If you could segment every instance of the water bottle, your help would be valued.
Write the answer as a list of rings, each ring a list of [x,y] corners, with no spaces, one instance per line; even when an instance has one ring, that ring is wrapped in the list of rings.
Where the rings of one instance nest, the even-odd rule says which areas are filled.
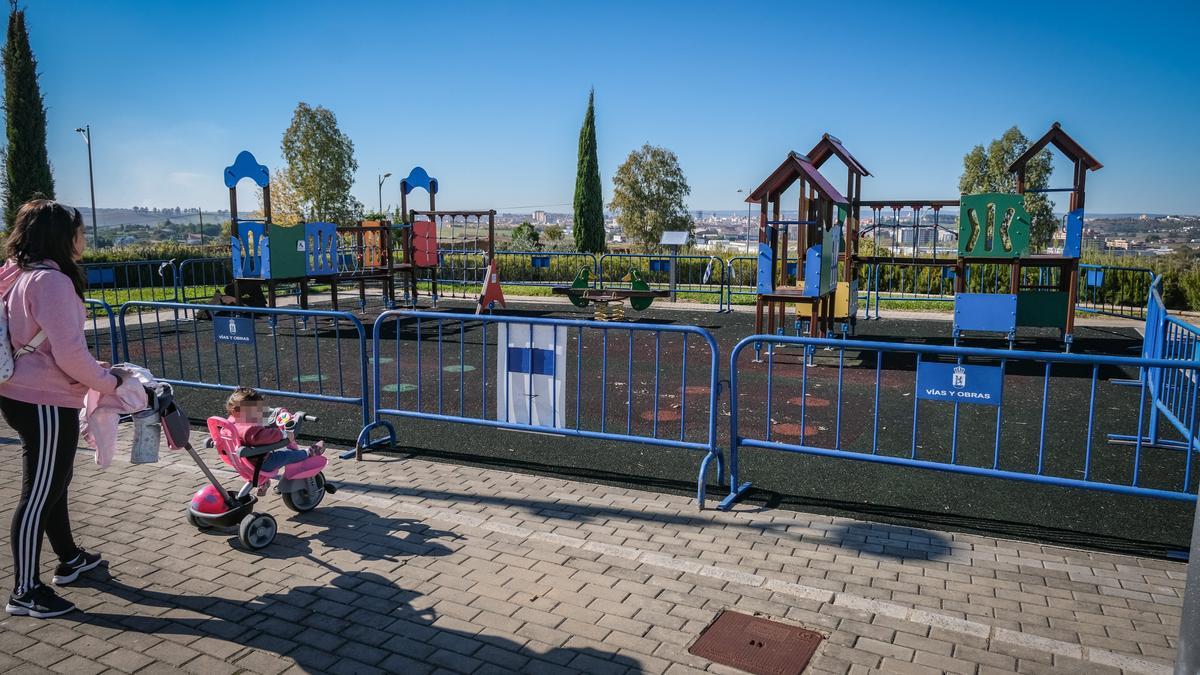
[[[131,463],[136,464],[158,462],[159,452],[161,433],[161,426],[158,413],[151,408],[132,414],[133,434],[131,453]]]

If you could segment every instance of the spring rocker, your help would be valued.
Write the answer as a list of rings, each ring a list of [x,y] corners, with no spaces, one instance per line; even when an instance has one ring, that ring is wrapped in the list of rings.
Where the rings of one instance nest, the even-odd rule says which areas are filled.
[[[1019,327],[1057,328],[1068,352],[1072,342],[1081,255],[1086,172],[1100,169],[1102,165],[1068,135],[1056,121],[1046,134],[1033,144],[1007,168],[1016,175],[1016,192],[963,195],[960,200],[958,255],[955,270],[955,299],[953,337],[955,344],[967,333],[1001,333],[1012,348]],[[1060,255],[1030,254],[1030,218],[1024,206],[1024,195],[1037,192],[1071,192],[1069,211],[1064,220],[1065,244]],[[1074,164],[1073,185],[1069,188],[1026,189],[1026,165],[1048,144],[1052,144]],[[1008,268],[1009,293],[967,293],[968,264],[985,264]]]
[[[300,308],[307,309],[309,305],[309,284],[315,282],[329,285],[334,310],[339,306],[338,283],[358,282],[360,309],[366,309],[366,282],[377,281],[383,285],[384,304],[390,309],[394,300],[390,229],[383,221],[367,221],[355,226],[339,226],[335,223],[315,222],[288,226],[272,222],[269,169],[258,162],[250,152],[242,151],[224,172],[225,185],[229,189],[231,221],[230,241],[235,297],[242,298],[242,286],[266,284],[268,306],[276,307],[279,284],[298,284]],[[262,191],[263,215],[261,219],[240,218],[238,214],[236,187],[240,180],[250,178]]]
[[[407,276],[404,297],[405,304],[416,308],[419,275],[428,275],[432,303],[435,308],[439,299],[439,271],[443,280],[443,286],[449,286],[452,298],[456,287],[465,289],[479,284],[482,277],[482,289],[476,300],[476,314],[491,310],[497,302],[505,307],[505,301],[495,261],[495,210],[479,211],[436,211],[436,197],[440,183],[418,165],[400,183],[402,221],[399,226],[399,247],[403,258],[394,268]],[[450,246],[444,249],[439,241],[439,231],[446,226],[452,234],[456,227],[466,230],[473,221],[475,228],[473,239],[451,237]],[[416,188],[423,188],[429,196],[429,210],[422,211],[408,208],[408,195]],[[487,235],[481,247],[480,229],[486,219]]]
[[[622,281],[630,283],[630,289],[600,289],[592,288],[590,278],[590,268],[584,267],[579,270],[570,287],[552,287],[552,294],[566,296],[575,307],[584,308],[594,304],[594,321],[625,321],[623,302],[628,301],[631,308],[636,311],[644,311],[651,306],[655,298],[671,296],[669,290],[652,290],[647,282],[645,282],[637,270],[631,269]]]

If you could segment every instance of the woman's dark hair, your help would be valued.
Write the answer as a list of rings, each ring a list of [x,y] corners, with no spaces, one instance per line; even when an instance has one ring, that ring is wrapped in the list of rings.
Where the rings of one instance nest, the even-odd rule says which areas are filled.
[[[8,258],[14,260],[23,267],[28,268],[41,261],[53,261],[72,282],[78,296],[83,297],[85,282],[83,270],[74,258],[74,241],[78,230],[84,226],[81,214],[76,210],[49,199],[35,199],[27,202],[20,207],[7,238],[6,251]]]

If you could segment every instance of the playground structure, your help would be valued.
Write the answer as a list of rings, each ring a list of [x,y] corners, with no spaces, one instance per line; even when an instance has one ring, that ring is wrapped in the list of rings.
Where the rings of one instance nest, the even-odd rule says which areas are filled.
[[[940,290],[948,281],[954,285],[954,341],[976,333],[1000,333],[1013,345],[1019,327],[1057,328],[1068,352],[1074,332],[1075,305],[1078,301],[1086,173],[1102,166],[1056,123],[1007,168],[1016,178],[1016,193],[965,195],[957,200],[862,200],[862,178],[872,174],[834,137],[826,133],[806,155],[793,152],[745,201],[760,204],[756,296],[756,333],[778,334],[785,330],[786,304],[796,306],[795,331],[814,337],[853,333],[856,322],[860,268],[866,272],[868,306],[882,267],[897,267],[916,278],[923,270],[940,269],[939,299],[947,299]],[[1061,254],[1035,254],[1031,251],[1030,218],[1024,207],[1024,195],[1036,192],[1070,192],[1069,212],[1064,219],[1065,245]],[[1053,145],[1073,163],[1073,181],[1070,188],[1026,188],[1026,165],[1048,145]],[[848,170],[845,197],[818,170],[830,157],[838,157]],[[799,182],[798,220],[783,220],[781,209],[782,195]],[[790,226],[796,226],[795,260],[790,257]],[[942,211],[956,207],[959,212],[956,227]],[[868,234],[873,243],[871,250],[862,250],[861,241]],[[947,246],[941,255],[939,241],[955,239],[954,247]],[[870,222],[863,225],[863,208],[871,212]],[[911,224],[901,224],[901,213],[910,215]],[[890,246],[879,243],[890,231]],[[989,274],[995,282],[989,287],[985,282]],[[890,224],[883,216],[891,211]]]
[[[408,276],[404,296],[404,304],[415,308],[418,296],[418,281],[423,278],[428,278],[432,303],[436,306],[439,296],[438,284],[439,271],[453,298],[460,289],[465,297],[466,287],[478,284],[478,279],[483,278],[482,290],[477,299],[477,313],[490,309],[495,302],[505,305],[495,260],[495,210],[479,211],[440,211],[435,208],[439,182],[418,165],[400,182],[402,223],[398,239],[402,258],[394,269]],[[408,195],[416,188],[425,189],[429,199],[429,210],[421,211],[408,209]],[[450,248],[442,248],[439,234],[447,226],[450,236]],[[480,232],[486,218],[487,232],[482,248]],[[465,235],[474,223],[474,236],[469,241]],[[461,229],[464,236],[460,238],[454,235],[455,228]]]
[[[853,223],[846,229],[852,201],[840,193],[820,172],[811,157],[791,151],[784,161],[745,201],[760,205],[755,333],[764,333],[764,311],[767,334],[783,330],[787,304],[795,304],[797,313],[797,332],[806,324],[809,334],[815,336],[832,332],[836,317],[844,320],[842,333],[849,332],[854,317],[857,291],[853,281],[851,265],[846,267],[847,279],[839,284],[838,275],[843,233],[853,231]],[[820,161],[839,153],[848,159],[849,187],[856,201],[862,175],[868,174],[833,137],[826,135],[814,150],[821,150]],[[800,190],[797,210],[799,220],[783,220],[781,213],[781,196],[798,182]],[[797,261],[789,260],[789,229],[796,226]]]
[[[1086,173],[1103,167],[1055,122],[1049,131],[1034,143],[1007,168],[1016,175],[1016,193],[963,196],[960,210],[955,305],[954,336],[956,342],[966,331],[1001,332],[1012,346],[1018,327],[1038,327],[1057,328],[1068,351],[1073,337],[1081,253]],[[1030,250],[1030,219],[1024,208],[1024,195],[1033,192],[1069,192],[1071,196],[1065,222],[1065,244],[1061,255],[1032,254]],[[1051,143],[1073,163],[1073,182],[1071,188],[1026,189],[1026,164]],[[1009,267],[1009,293],[966,293],[968,263],[992,264]]]
[[[243,150],[223,173],[230,197],[231,229],[231,261],[235,297],[241,298],[243,286],[265,284],[267,288],[266,300],[269,307],[276,307],[278,287],[282,284],[297,284],[301,308],[308,309],[310,283],[328,284],[334,309],[338,308],[338,285],[347,281],[358,283],[361,309],[366,307],[366,285],[369,280],[382,283],[385,306],[390,307],[394,301],[391,232],[386,221],[365,221],[356,226],[339,226],[333,223],[317,222],[286,226],[272,222],[269,169],[258,162],[250,152]],[[239,181],[250,178],[262,191],[262,219],[239,218],[236,189]]]

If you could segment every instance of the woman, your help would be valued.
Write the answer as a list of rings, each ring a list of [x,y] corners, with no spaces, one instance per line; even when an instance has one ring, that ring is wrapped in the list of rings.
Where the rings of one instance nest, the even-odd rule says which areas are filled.
[[[89,352],[84,333],[85,313],[82,301],[85,277],[79,264],[85,245],[84,223],[78,211],[49,200],[32,200],[20,207],[7,239],[7,261],[0,269],[0,292],[7,310],[15,367],[12,378],[0,384],[0,411],[6,423],[19,433],[23,449],[22,491],[12,519],[11,542],[15,572],[14,589],[5,609],[9,614],[48,618],[72,611],[75,607],[39,580],[40,549],[43,531],[60,561],[52,581],[65,586],[102,562],[99,554],[85,552],[73,540],[68,514],[68,493],[79,436],[79,412],[88,388],[111,394],[127,373],[103,367]]]

